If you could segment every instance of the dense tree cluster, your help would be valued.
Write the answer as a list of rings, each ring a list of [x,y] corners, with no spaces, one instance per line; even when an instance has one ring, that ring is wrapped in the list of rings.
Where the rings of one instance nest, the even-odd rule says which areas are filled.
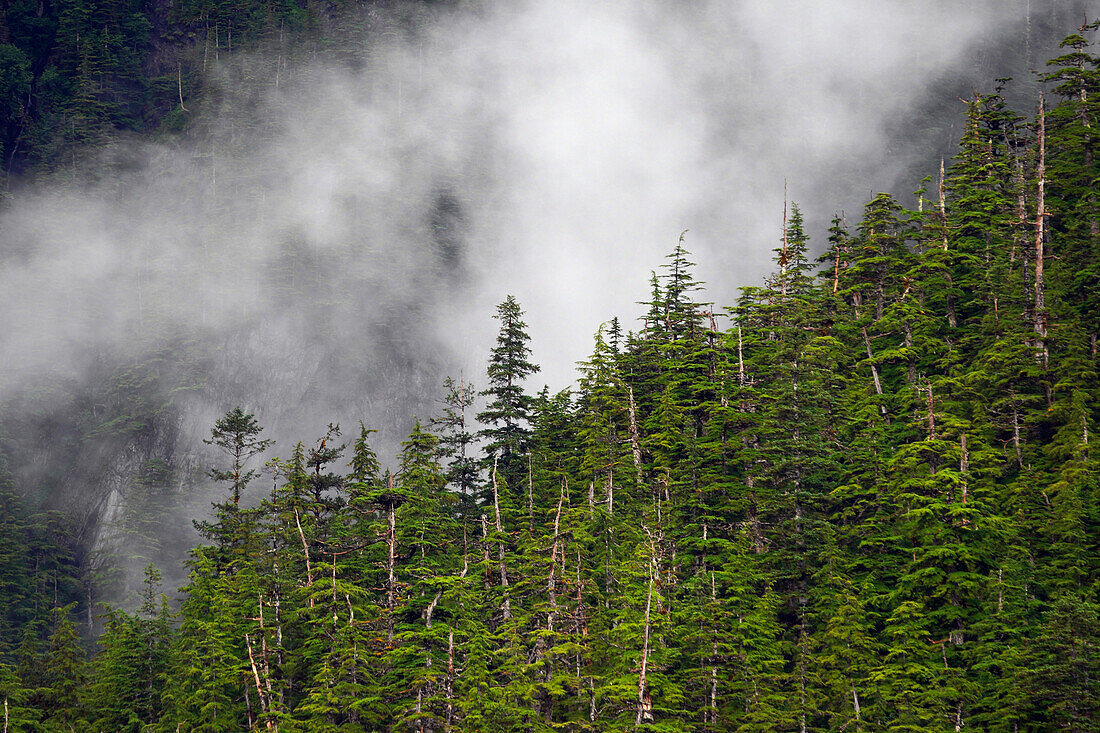
[[[183,0],[150,3],[134,0],[11,0],[0,7],[0,173],[39,173],[71,165],[81,156],[128,133],[176,132],[184,128],[212,81],[211,72],[218,61],[245,47],[259,54],[275,79],[294,45],[310,51],[318,44],[339,44],[344,24],[360,31],[371,23],[361,19],[363,5],[388,5],[367,0]]]
[[[818,266],[808,259],[808,237],[796,205],[785,218],[771,276],[721,315],[705,300],[682,239],[654,280],[639,331],[625,333],[616,319],[601,327],[574,392],[528,394],[524,385],[535,372],[520,305],[510,296],[498,309],[500,325],[476,419],[477,387],[448,379],[442,413],[407,437],[395,472],[382,469],[363,425],[347,443],[337,427],[266,465],[271,489],[257,490],[255,456],[269,447],[253,417],[237,408],[218,421],[210,439],[228,458],[211,476],[226,485],[226,498],[199,527],[209,542],[192,551],[182,607],[174,615],[160,599],[152,567],[139,612],[109,611],[95,657],[84,660],[68,606],[35,609],[51,571],[30,566],[19,543],[3,541],[3,639],[9,643],[0,672],[8,729],[121,731],[600,730],[1100,731],[1100,491],[1094,432],[1099,417],[1100,219],[1095,192],[1100,66],[1083,35],[1073,35],[1047,75],[1057,99],[1026,119],[1008,109],[998,93],[973,97],[957,157],[919,192],[914,211],[879,193],[851,228],[838,216]]]

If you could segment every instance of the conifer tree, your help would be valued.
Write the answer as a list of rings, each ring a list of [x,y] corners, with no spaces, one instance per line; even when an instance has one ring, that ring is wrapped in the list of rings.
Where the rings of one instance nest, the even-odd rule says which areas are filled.
[[[495,318],[501,323],[495,346],[491,349],[487,374],[488,387],[480,393],[488,399],[485,409],[477,415],[477,420],[487,426],[478,434],[487,440],[485,448],[488,465],[496,460],[498,473],[517,496],[526,470],[526,457],[530,435],[529,420],[533,398],[525,393],[523,384],[528,377],[538,372],[540,368],[530,360],[529,338],[523,319],[523,312],[514,296],[509,295],[497,308]]]
[[[440,453],[443,458],[448,459],[447,480],[456,490],[462,503],[462,512],[467,515],[472,515],[474,511],[475,493],[480,473],[477,461],[473,454],[475,436],[471,429],[471,419],[466,413],[474,403],[476,392],[474,385],[448,377],[444,381],[443,414],[431,420],[431,425],[440,431]]]
[[[1096,296],[1100,273],[1100,213],[1094,181],[1100,174],[1096,125],[1100,123],[1100,58],[1090,52],[1090,38],[1100,26],[1100,21],[1083,24],[1079,31],[1065,38],[1059,46],[1067,51],[1046,63],[1052,70],[1043,76],[1043,80],[1054,85],[1053,90],[1062,100],[1047,116],[1049,159],[1047,166],[1049,181],[1048,204],[1051,216],[1050,228],[1057,238],[1058,259],[1052,262],[1052,279],[1068,300],[1066,304],[1081,318],[1087,334],[1094,345],[1100,320],[1100,301]]]
[[[1053,604],[1036,637],[1028,647],[1033,662],[1025,684],[1036,719],[1057,730],[1092,731],[1100,730],[1100,689],[1097,684],[1100,667],[1100,614],[1095,604],[1071,594],[1064,594]]]
[[[248,485],[257,474],[255,469],[246,468],[249,459],[265,451],[273,444],[273,440],[260,438],[261,428],[253,415],[246,413],[238,406],[216,421],[211,431],[211,438],[203,442],[217,447],[230,458],[230,465],[225,469],[212,468],[208,474],[213,480],[228,484],[229,497],[226,501],[214,503],[215,518],[213,522],[196,522],[196,528],[207,538],[215,540],[225,555],[225,561],[230,562],[234,550],[247,555],[248,546],[254,539],[256,513],[240,507],[240,499]]]
[[[819,668],[825,696],[822,713],[829,730],[871,730],[875,728],[877,686],[871,682],[870,676],[879,659],[879,650],[871,613],[862,591],[837,564],[837,557],[829,557],[817,579],[820,584],[815,590],[818,633],[815,637],[814,659]]]
[[[378,663],[386,638],[383,608],[376,590],[385,583],[378,569],[384,567],[379,538],[384,531],[377,498],[384,487],[381,466],[369,440],[372,432],[361,423],[359,434],[354,441],[349,473],[343,482],[347,499],[330,522],[330,538],[319,559],[318,574],[324,576],[316,591],[315,612],[309,616],[311,633],[304,643],[312,660],[310,668],[296,673],[301,680],[302,697],[295,709],[295,718],[310,730],[334,731],[356,726],[372,729],[385,725],[391,713],[384,691],[383,670]],[[290,575],[295,564],[284,562],[282,573]]]
[[[35,690],[35,700],[47,727],[60,730],[73,728],[85,714],[80,696],[86,673],[86,660],[75,625],[70,617],[74,605],[63,608],[55,608],[53,612],[53,626],[44,655],[40,659],[42,666],[41,687]]]
[[[395,695],[394,718],[399,725],[412,729],[438,729],[445,724],[447,706],[454,703],[448,684],[448,637],[450,629],[443,617],[453,613],[452,598],[443,599],[457,572],[455,547],[458,537],[455,515],[455,495],[445,489],[446,480],[438,461],[438,438],[423,430],[418,421],[403,448],[397,481],[408,498],[401,506],[397,520],[397,544],[404,561],[401,573],[402,607],[399,612],[401,623],[396,627],[394,648],[387,656],[387,665],[393,670]]]
[[[117,609],[107,610],[105,622],[105,630],[99,641],[101,649],[92,661],[87,694],[90,721],[96,730],[139,731],[158,722],[162,713],[160,698],[161,684],[169,670],[168,646],[171,640],[171,628],[167,600],[160,592],[160,573],[151,565],[146,568],[143,602],[137,615],[131,615]]]
[[[16,491],[15,482],[9,470],[6,457],[0,451],[0,525],[5,529],[0,535],[0,649],[14,645],[19,639],[19,632],[30,623],[35,613],[35,604],[33,596],[34,584],[29,570],[32,566],[26,543],[26,521],[27,509]]]
[[[38,711],[29,704],[33,692],[25,687],[11,665],[0,662],[0,701],[4,723],[10,731],[33,730],[39,717]]]

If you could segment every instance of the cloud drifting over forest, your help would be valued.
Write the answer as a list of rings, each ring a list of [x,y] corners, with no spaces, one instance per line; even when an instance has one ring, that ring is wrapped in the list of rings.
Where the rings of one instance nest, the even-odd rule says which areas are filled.
[[[648,280],[683,229],[714,301],[731,303],[737,287],[762,277],[779,235],[784,187],[816,224],[843,206],[852,214],[866,196],[865,186],[890,187],[912,162],[897,152],[890,125],[926,95],[933,79],[964,62],[974,43],[1016,44],[1031,3],[977,2],[718,2],[534,0],[369,16],[371,30],[355,43],[309,59],[268,49],[221,61],[206,103],[190,102],[196,121],[188,135],[158,143],[119,143],[58,181],[20,190],[0,217],[0,401],[46,373],[77,381],[105,354],[126,354],[182,329],[213,345],[217,389],[208,390],[204,420],[235,399],[315,417],[313,428],[328,420],[400,421],[409,411],[429,411],[439,378],[462,371],[476,379],[494,334],[493,306],[514,292],[527,310],[536,359],[552,388],[566,387],[599,322],[618,314],[630,325],[648,291]]]

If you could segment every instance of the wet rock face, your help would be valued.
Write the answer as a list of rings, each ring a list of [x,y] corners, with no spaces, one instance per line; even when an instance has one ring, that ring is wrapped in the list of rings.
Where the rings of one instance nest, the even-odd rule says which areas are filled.
[[[121,371],[105,370],[81,383],[46,380],[38,389],[32,386],[0,406],[0,445],[17,487],[32,512],[53,517],[64,536],[60,538],[85,576],[101,588],[127,585],[119,559],[125,553],[145,558],[143,564],[167,557],[168,546],[180,536],[169,524],[156,528],[147,520],[155,505],[167,509],[180,492],[181,476],[188,474],[188,457],[182,446],[177,409],[162,398],[162,387],[152,373],[144,374],[140,384],[134,380],[140,371],[130,368]]]
[[[211,502],[224,497],[207,475],[211,467],[224,465],[225,457],[204,443],[215,420],[237,404],[254,413],[276,445],[271,455],[286,455],[297,441],[309,444],[324,434],[329,423],[340,423],[348,437],[355,433],[359,420],[379,431],[375,445],[384,461],[395,455],[411,424],[412,416],[430,417],[443,375],[445,350],[410,325],[406,314],[416,312],[416,305],[406,302],[388,312],[366,312],[355,330],[327,324],[316,333],[309,330],[325,320],[302,318],[295,328],[257,321],[236,332],[201,341],[180,342],[158,353],[118,359],[112,368],[103,367],[84,382],[51,383],[0,406],[0,442],[20,490],[38,510],[61,512],[72,531],[73,557],[97,579],[96,599],[128,605],[137,597],[144,567],[151,561],[163,571],[165,590],[181,586],[186,552],[200,541],[191,520],[208,517]],[[243,499],[257,502],[270,488],[270,478],[261,475]],[[268,456],[252,461],[258,469]]]

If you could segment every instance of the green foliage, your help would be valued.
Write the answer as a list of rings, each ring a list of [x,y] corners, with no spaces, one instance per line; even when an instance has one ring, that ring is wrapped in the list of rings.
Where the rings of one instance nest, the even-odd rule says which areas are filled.
[[[91,663],[86,695],[88,717],[95,730],[130,731],[137,733],[158,722],[163,712],[162,702],[163,682],[169,672],[169,646],[172,640],[172,629],[166,598],[159,593],[160,574],[152,565],[146,568],[146,582],[142,606],[135,616],[116,609],[108,609],[105,614],[104,632],[99,639],[100,649]]]
[[[1056,730],[1092,731],[1100,730],[1100,616],[1098,605],[1066,593],[1054,603],[1029,648],[1031,662],[1025,685],[1036,712]]]
[[[300,41],[337,40],[325,37],[331,19],[351,16],[355,7],[338,1],[308,4],[299,0],[217,2],[198,0],[160,4],[125,0],[59,0],[55,2],[11,0],[0,15],[0,105],[0,170],[7,172],[48,172],[74,162],[78,150],[103,146],[129,132],[150,133],[181,127],[191,115],[179,97],[201,96],[217,59],[241,49],[255,50],[277,38],[288,37]]]
[[[527,450],[530,437],[529,422],[533,398],[524,392],[524,381],[540,369],[530,359],[529,336],[526,331],[526,323],[522,320],[523,312],[514,296],[509,295],[498,307],[494,317],[501,323],[495,345],[490,353],[487,375],[488,387],[480,393],[488,399],[485,409],[477,415],[477,420],[487,426],[478,434],[486,440],[487,463],[498,462],[498,470],[509,486],[519,487],[525,470],[523,457]]]
[[[1068,39],[1047,80],[1062,101],[1050,111],[1044,140],[1050,227],[1038,225],[1039,134],[996,93],[969,101],[959,153],[913,212],[885,193],[872,196],[852,234],[835,218],[819,278],[813,277],[804,218],[795,204],[784,218],[773,272],[760,286],[744,288],[726,327],[702,297],[683,235],[653,280],[641,333],[625,333],[616,318],[598,329],[575,391],[526,393],[526,381],[536,373],[521,307],[511,295],[495,311],[500,326],[481,393],[465,382],[445,381],[442,414],[407,437],[395,472],[383,468],[362,423],[347,458],[338,427],[270,462],[271,495],[249,503],[253,458],[271,447],[255,418],[238,407],[216,421],[209,441],[227,460],[208,474],[228,492],[201,528],[213,545],[194,549],[179,614],[170,619],[151,568],[140,611],[105,610],[97,655],[87,666],[68,602],[82,587],[60,517],[24,507],[13,478],[0,466],[0,584],[0,685],[14,726],[38,730],[302,730],[1001,731],[1096,730],[1100,711],[1100,616],[1095,597],[1100,574],[1100,485],[1094,447],[1100,390],[1091,273],[1097,260],[1093,142],[1098,82],[1089,25]],[[123,114],[108,91],[127,65],[82,40],[92,18],[104,34],[143,34],[132,6],[69,1],[34,22],[25,3],[11,3],[0,105],[23,99],[27,58],[39,91],[81,118],[87,135]],[[114,408],[88,431],[97,438],[142,436],[160,406],[160,385],[142,370],[121,370],[110,379]],[[310,11],[292,4],[184,2],[171,11],[196,28],[258,28],[276,18],[307,25]],[[133,488],[167,484],[170,466],[150,460]],[[1051,239],[1058,257],[1036,262],[1035,236]],[[31,48],[49,48],[54,71],[37,72]],[[477,433],[467,413],[484,397]]]

